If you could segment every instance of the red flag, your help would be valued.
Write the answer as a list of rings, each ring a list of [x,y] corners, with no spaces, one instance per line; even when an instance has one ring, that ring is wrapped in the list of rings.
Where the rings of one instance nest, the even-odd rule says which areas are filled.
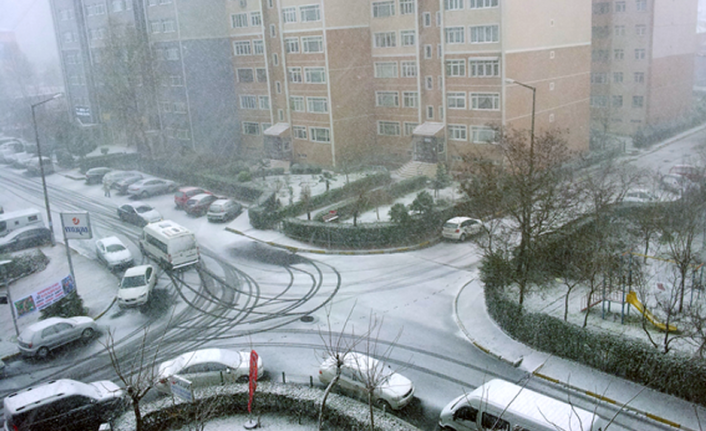
[[[258,355],[253,349],[250,354],[249,375],[249,391],[248,412],[251,413],[251,410],[254,393],[256,389],[257,384],[258,366]]]

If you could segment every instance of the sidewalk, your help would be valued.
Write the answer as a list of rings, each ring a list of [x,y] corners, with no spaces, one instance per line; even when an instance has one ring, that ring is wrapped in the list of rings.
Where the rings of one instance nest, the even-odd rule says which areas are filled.
[[[88,315],[97,320],[113,304],[119,280],[105,267],[92,258],[86,257],[72,250],[71,258],[76,280],[77,290],[84,302],[84,306],[88,308]],[[50,246],[42,247],[41,251],[49,258],[49,263],[46,269],[20,279],[9,285],[10,292],[14,302],[48,286],[70,273],[66,252],[66,246],[62,243],[58,243],[54,247]],[[8,360],[19,353],[16,343],[16,334],[9,306],[3,306],[3,311],[0,317],[0,359]],[[34,312],[17,319],[17,325],[20,332],[26,327],[39,320],[40,312]],[[6,288],[0,288],[0,293],[6,294]]]

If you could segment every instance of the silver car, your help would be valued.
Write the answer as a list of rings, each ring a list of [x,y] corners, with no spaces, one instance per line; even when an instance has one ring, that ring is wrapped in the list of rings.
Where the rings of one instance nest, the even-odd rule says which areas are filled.
[[[110,236],[96,241],[96,251],[98,258],[106,264],[111,271],[118,268],[133,266],[133,257],[129,249],[115,236]]]
[[[97,326],[95,322],[92,318],[85,316],[77,316],[79,317],[66,318],[54,317],[43,320],[33,324],[23,330],[18,338],[18,347],[22,354],[26,356],[35,356],[39,358],[45,358],[49,355],[50,351],[59,347],[78,340],[88,341],[93,338],[97,331]]]
[[[173,192],[177,190],[177,185],[175,182],[168,180],[156,178],[148,178],[136,182],[128,187],[127,192],[131,197],[136,197],[145,198],[149,196],[163,194]]]

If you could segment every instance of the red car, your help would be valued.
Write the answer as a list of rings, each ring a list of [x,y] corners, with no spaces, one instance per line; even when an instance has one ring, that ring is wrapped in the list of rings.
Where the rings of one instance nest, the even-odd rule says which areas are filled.
[[[201,194],[205,194],[212,195],[210,191],[197,187],[182,187],[175,193],[174,198],[175,205],[177,209],[185,209],[186,204],[188,200],[197,195]]]
[[[205,214],[208,210],[211,204],[215,201],[219,199],[219,197],[209,194],[199,194],[189,199],[184,207],[185,211],[190,215],[195,216],[201,216]]]

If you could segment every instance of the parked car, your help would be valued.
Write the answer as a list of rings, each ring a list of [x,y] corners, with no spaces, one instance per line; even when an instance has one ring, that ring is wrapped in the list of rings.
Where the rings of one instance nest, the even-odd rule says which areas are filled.
[[[184,208],[187,214],[194,216],[201,216],[205,214],[208,210],[211,204],[220,198],[211,194],[200,194],[194,196],[188,200]]]
[[[18,346],[21,353],[25,356],[34,356],[40,358],[46,358],[50,351],[59,347],[78,340],[88,341],[93,338],[97,331],[97,326],[95,322],[92,318],[85,316],[78,316],[69,318],[53,317],[43,320],[28,326],[21,332],[18,338]]]
[[[0,253],[3,253],[22,250],[27,248],[36,247],[48,244],[51,240],[51,233],[49,229],[41,225],[36,225],[16,229],[12,231],[5,236],[0,238]]]
[[[696,183],[704,181],[705,177],[705,169],[701,167],[694,166],[692,165],[682,164],[680,165],[675,165],[670,168],[669,173],[670,174],[683,176],[687,178],[691,181]]]
[[[3,404],[4,410],[5,430],[40,431],[48,430],[57,431],[97,430],[101,424],[112,421],[123,407],[125,400],[125,392],[114,383],[110,381],[98,381],[86,384],[78,381],[66,379],[59,379],[31,387],[12,393],[5,398]]]
[[[250,352],[215,348],[210,348],[186,353],[161,364],[158,369],[158,379],[156,383],[156,388],[163,393],[171,394],[169,379],[176,374],[190,381],[194,387],[213,385],[219,385],[224,383],[245,382],[249,381]],[[258,356],[257,367],[258,380],[264,373],[262,359]]]
[[[686,176],[681,175],[677,174],[667,174],[662,177],[660,181],[662,188],[670,192],[678,194],[682,194],[691,190],[694,190],[698,188],[698,184],[692,181]]]
[[[653,194],[650,191],[642,189],[632,189],[628,191],[623,199],[623,202],[628,203],[653,203],[658,201],[659,199]]]
[[[349,352],[343,358],[343,364],[338,385],[341,391],[355,397],[367,399],[367,394],[365,384],[367,378],[372,372],[379,380],[379,385],[373,392],[374,403],[381,408],[397,410],[401,409],[413,399],[414,393],[414,386],[409,379],[391,370],[389,366],[384,365],[374,358],[355,352]],[[336,359],[330,356],[321,364],[319,372],[319,380],[326,385],[334,378],[336,371]]]
[[[211,192],[206,190],[202,188],[196,187],[189,186],[185,187],[182,187],[175,193],[174,198],[175,205],[177,209],[184,209],[185,206],[188,200],[197,195],[202,194],[212,194]]]
[[[446,222],[443,226],[442,231],[442,236],[445,238],[454,240],[463,241],[469,237],[485,231],[485,226],[481,220],[465,217],[454,217]]]
[[[138,172],[133,171],[129,171],[130,175],[124,175],[119,178],[113,183],[111,187],[117,190],[119,194],[127,194],[129,186],[141,180],[145,179],[144,175]]]
[[[0,145],[0,163],[8,163],[12,161],[12,158],[8,157],[10,156],[24,151],[25,148],[23,143],[18,140],[10,140]]]
[[[130,267],[134,264],[133,257],[129,249],[115,236],[110,236],[96,241],[96,251],[98,258],[106,264],[110,270],[126,267]]]
[[[138,197],[145,198],[151,195],[157,195],[172,192],[176,190],[177,186],[175,182],[168,180],[156,178],[148,178],[136,182],[129,186],[126,192],[132,197]]]
[[[118,207],[117,212],[118,217],[123,221],[142,227],[150,223],[161,221],[163,219],[161,214],[156,209],[150,205],[142,202],[130,202],[122,205]]]
[[[145,305],[149,300],[153,289],[156,283],[157,277],[155,269],[152,265],[142,265],[130,268],[125,273],[119,285],[117,297],[120,308],[126,307]]]
[[[96,167],[87,170],[85,174],[85,180],[86,184],[96,184],[101,183],[105,175],[112,171],[114,169],[107,167]]]
[[[28,174],[33,175],[40,175],[42,167],[39,166],[39,157],[33,157],[26,162],[25,167]],[[54,166],[51,158],[42,156],[42,161],[44,174],[50,174],[55,172]]]
[[[18,169],[25,169],[27,164],[30,160],[36,156],[35,154],[26,152],[20,152],[10,155],[9,158],[10,158],[12,167]]]
[[[234,200],[232,199],[218,199],[211,204],[207,212],[207,218],[209,222],[222,222],[237,217],[242,211],[242,205]]]

